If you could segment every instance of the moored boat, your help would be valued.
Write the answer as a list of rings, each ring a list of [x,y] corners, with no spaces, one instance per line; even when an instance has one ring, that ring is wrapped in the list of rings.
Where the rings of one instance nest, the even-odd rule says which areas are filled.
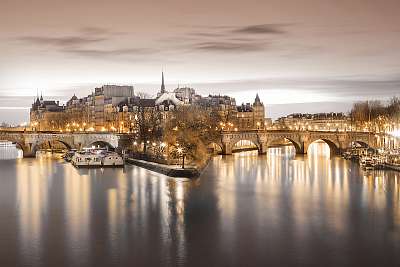
[[[77,151],[76,149],[72,149],[70,150],[63,155],[63,159],[68,162],[71,162],[72,158]]]
[[[124,162],[123,158],[118,153],[102,150],[97,150],[91,149],[77,152],[73,155],[71,159],[71,163],[76,167],[90,168],[112,167],[124,167]]]

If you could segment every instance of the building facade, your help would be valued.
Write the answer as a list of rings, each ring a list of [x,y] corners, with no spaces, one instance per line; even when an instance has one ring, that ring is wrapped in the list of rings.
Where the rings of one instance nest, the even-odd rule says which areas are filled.
[[[265,109],[264,105],[260,100],[260,99],[257,93],[254,103],[252,104],[249,103],[243,104],[237,107],[237,129],[240,130],[255,130],[253,129],[259,130],[263,129],[267,126],[267,122],[265,116]]]
[[[272,127],[274,129],[304,130],[321,131],[351,131],[351,118],[343,113],[335,113],[330,113],[303,114],[299,113],[291,114],[285,117],[280,118],[275,121]]]
[[[40,125],[40,130],[81,131],[110,131],[131,133],[137,131],[138,125],[147,115],[152,116],[157,112],[157,123],[161,127],[167,122],[177,108],[186,105],[194,105],[201,108],[218,113],[222,130],[252,130],[265,128],[265,107],[257,94],[253,104],[244,104],[237,106],[234,98],[226,95],[209,95],[205,97],[196,94],[194,88],[184,87],[179,87],[172,91],[168,91],[165,86],[163,73],[162,73],[160,89],[156,98],[142,98],[135,96],[133,86],[106,85],[94,89],[92,93],[85,97],[79,99],[75,94],[67,101],[65,106],[60,106],[58,102],[52,101],[45,101],[41,98],[36,100],[31,109],[31,124]]]
[[[64,123],[66,118],[64,110],[65,106],[60,106],[59,101],[48,100],[44,100],[42,96],[36,98],[30,109],[30,124],[33,129],[41,131],[43,130],[52,131],[57,131],[61,129]]]

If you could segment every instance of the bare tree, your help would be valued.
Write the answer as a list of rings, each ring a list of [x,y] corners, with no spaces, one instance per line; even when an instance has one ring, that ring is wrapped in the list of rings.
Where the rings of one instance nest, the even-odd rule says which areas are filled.
[[[197,164],[202,164],[208,157],[207,145],[220,136],[220,132],[219,123],[221,120],[220,116],[213,112],[193,106],[181,106],[175,110],[166,125],[164,135],[164,139],[170,148],[171,156],[175,158],[180,157],[186,157],[188,160]]]
[[[162,136],[161,119],[161,114],[156,108],[152,107],[150,108],[140,107],[138,111],[137,117],[137,121],[138,137],[139,142],[143,143],[143,152],[146,153],[148,144],[156,141],[160,141]]]

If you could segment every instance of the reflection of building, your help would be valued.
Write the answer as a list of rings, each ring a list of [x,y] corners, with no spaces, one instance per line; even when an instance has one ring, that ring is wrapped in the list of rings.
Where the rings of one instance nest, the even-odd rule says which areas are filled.
[[[263,104],[260,99],[257,93],[255,100],[253,104],[247,103],[237,107],[237,128],[241,130],[248,129],[264,129],[266,121],[265,120],[265,109]]]
[[[285,117],[281,117],[274,122],[273,128],[278,129],[303,130],[326,131],[339,131],[350,130],[351,124],[351,118],[342,113],[327,113],[307,114],[303,114],[297,113],[295,114],[291,114]]]

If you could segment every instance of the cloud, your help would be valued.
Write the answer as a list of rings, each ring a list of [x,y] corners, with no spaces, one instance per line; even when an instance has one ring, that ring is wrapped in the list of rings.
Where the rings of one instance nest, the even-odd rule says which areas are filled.
[[[283,28],[287,26],[287,24],[260,24],[258,25],[232,26],[225,25],[203,26],[193,26],[194,30],[180,37],[179,40],[187,43],[183,46],[189,50],[212,52],[224,52],[229,53],[242,52],[240,53],[263,51],[271,48],[271,44],[277,35],[282,35],[287,33]]]
[[[193,49],[198,50],[206,51],[221,52],[250,52],[261,51],[265,49],[266,47],[264,43],[260,42],[247,41],[243,42],[237,41],[222,41],[220,42],[204,42],[196,43],[193,47]]]
[[[80,32],[84,33],[82,34],[93,35],[107,35],[114,34],[114,33],[107,29],[98,27],[94,27],[88,26],[90,27],[84,27],[80,29]]]
[[[201,36],[208,36],[212,37],[217,36],[232,36],[232,34],[239,35],[245,34],[260,35],[265,35],[272,34],[270,35],[281,34],[285,34],[288,32],[283,29],[287,27],[292,24],[274,23],[268,24],[254,24],[241,26],[235,25],[223,25],[203,26],[199,25],[191,26],[193,28],[197,30],[190,34]]]
[[[33,44],[40,45],[50,45],[58,47],[80,46],[88,44],[101,42],[107,40],[107,38],[101,37],[94,37],[74,36],[54,37],[32,36],[26,36],[18,38],[18,40]]]
[[[108,57],[129,56],[138,56],[149,55],[154,54],[158,52],[158,50],[149,48],[131,48],[127,49],[112,49],[108,50],[94,49],[68,49],[64,50],[64,52],[81,56],[98,58],[96,57]]]
[[[197,32],[191,32],[186,34],[189,36],[191,36],[203,38],[216,38],[225,37],[226,35],[225,33],[221,33],[205,32],[201,32],[195,31]]]
[[[111,31],[105,28],[95,27],[84,27],[79,29],[76,34],[71,35],[57,36],[21,36],[16,39],[27,43],[41,46],[42,45],[50,45],[56,47],[62,48],[69,47],[79,47],[92,44],[108,41],[113,39],[117,35],[123,34],[121,32]]]
[[[101,45],[106,44],[107,41],[113,41],[116,35],[122,34],[121,32],[111,31],[105,28],[93,27],[82,27],[76,34],[69,36],[24,36],[17,38],[20,41],[39,46],[53,46],[59,52],[67,54],[71,54],[83,57],[98,58],[102,59],[126,56],[133,56],[138,57],[146,55],[150,55],[158,52],[158,50],[149,48],[101,48]]]
[[[258,35],[275,34],[284,34],[287,32],[282,29],[285,25],[283,24],[260,24],[258,25],[250,25],[242,27],[238,27],[238,28],[232,30],[233,33],[248,34]]]

